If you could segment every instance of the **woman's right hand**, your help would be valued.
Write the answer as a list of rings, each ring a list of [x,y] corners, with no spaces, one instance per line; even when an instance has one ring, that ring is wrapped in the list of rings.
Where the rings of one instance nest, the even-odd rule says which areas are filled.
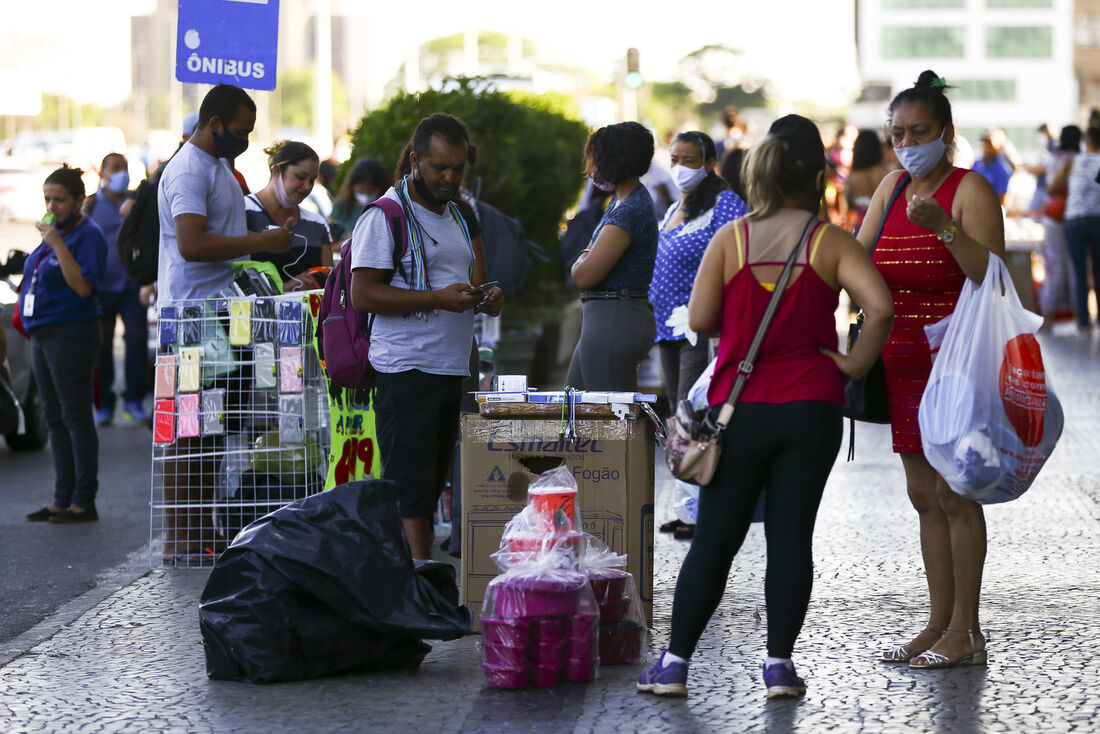
[[[857,380],[867,374],[870,370],[874,363],[873,360],[870,364],[853,360],[852,355],[842,354],[825,347],[820,347],[821,352],[832,359],[841,373],[849,380]]]
[[[54,224],[40,221],[35,224],[44,242],[45,241],[53,247],[53,240],[54,240],[60,237],[59,233]]]

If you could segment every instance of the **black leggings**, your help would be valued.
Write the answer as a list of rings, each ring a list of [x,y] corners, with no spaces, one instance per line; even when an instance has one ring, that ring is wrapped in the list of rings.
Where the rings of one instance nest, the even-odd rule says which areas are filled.
[[[818,505],[843,437],[841,405],[832,403],[809,401],[783,404],[741,403],[723,436],[721,458],[713,481],[700,492],[697,525],[692,545],[680,571],[675,594],[669,652],[688,659],[723,595],[732,559],[744,541],[760,492],[765,491],[765,530],[767,542],[767,569],[765,577],[769,657],[789,658],[805,617],[812,586],[812,537]]]

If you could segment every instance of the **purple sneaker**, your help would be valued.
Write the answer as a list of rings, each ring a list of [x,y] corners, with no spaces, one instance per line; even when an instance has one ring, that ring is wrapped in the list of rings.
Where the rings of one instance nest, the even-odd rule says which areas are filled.
[[[662,666],[664,652],[663,650],[656,663],[639,677],[637,687],[639,691],[653,693],[660,696],[666,696],[687,697],[687,692],[686,682],[688,665],[681,663],[675,662],[666,667]]]
[[[767,691],[767,698],[795,698],[805,695],[806,689],[804,680],[796,675],[793,664],[789,665],[782,663],[770,665],[765,664],[763,668],[763,676]]]

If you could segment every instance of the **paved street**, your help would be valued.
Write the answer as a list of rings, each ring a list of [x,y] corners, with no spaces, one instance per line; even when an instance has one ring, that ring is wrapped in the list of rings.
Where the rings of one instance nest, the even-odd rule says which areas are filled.
[[[687,700],[666,700],[634,692],[639,666],[604,667],[595,683],[515,692],[484,688],[477,637],[437,644],[417,671],[342,677],[262,686],[206,679],[196,603],[207,574],[201,571],[145,572],[140,563],[118,568],[115,575],[38,626],[0,647],[0,729],[7,732],[176,731],[198,732],[295,731],[590,732],[601,731],[948,732],[1086,732],[1100,730],[1100,695],[1094,687],[1093,643],[1100,634],[1100,544],[1100,470],[1095,437],[1100,430],[1100,337],[1076,340],[1061,326],[1055,337],[1042,337],[1044,354],[1068,418],[1062,441],[1033,488],[1020,501],[988,508],[989,544],[982,613],[990,654],[990,666],[923,672],[875,662],[877,650],[905,640],[925,623],[927,598],[919,559],[916,517],[905,498],[900,463],[890,452],[887,427],[858,426],[857,461],[845,464],[841,455],[826,492],[817,527],[815,596],[794,658],[810,689],[803,700],[766,702],[759,672],[764,647],[763,532],[755,526],[731,572],[726,596],[693,661]],[[666,643],[675,575],[688,545],[663,535],[657,539],[654,651]],[[671,482],[662,467],[658,479],[658,521],[670,518]]]

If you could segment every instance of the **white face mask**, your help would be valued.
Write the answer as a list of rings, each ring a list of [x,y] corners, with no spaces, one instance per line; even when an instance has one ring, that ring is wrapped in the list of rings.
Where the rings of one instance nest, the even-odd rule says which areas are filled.
[[[682,191],[688,191],[692,190],[702,182],[707,175],[705,166],[695,169],[689,168],[683,165],[677,164],[671,168],[671,175],[678,188]]]
[[[354,195],[356,202],[361,206],[366,206],[378,198],[376,195],[359,192],[355,192]]]
[[[899,162],[908,173],[915,178],[923,178],[929,175],[943,157],[946,150],[946,145],[943,140],[946,127],[938,139],[924,144],[895,148],[895,153]]]

